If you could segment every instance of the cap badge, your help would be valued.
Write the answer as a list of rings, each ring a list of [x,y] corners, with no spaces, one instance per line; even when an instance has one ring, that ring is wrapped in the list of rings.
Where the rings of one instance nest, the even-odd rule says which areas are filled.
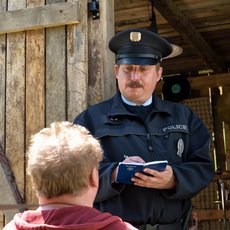
[[[141,39],[141,33],[139,32],[131,32],[130,35],[130,40],[134,42],[139,42]]]

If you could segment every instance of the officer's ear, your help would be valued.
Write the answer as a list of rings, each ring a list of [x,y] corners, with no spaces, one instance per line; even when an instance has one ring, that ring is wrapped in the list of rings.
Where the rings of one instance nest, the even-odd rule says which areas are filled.
[[[117,64],[114,65],[114,71],[117,79],[119,69],[119,65]]]
[[[157,82],[161,80],[163,71],[163,67],[161,66],[157,66],[157,74],[158,72],[157,77]]]

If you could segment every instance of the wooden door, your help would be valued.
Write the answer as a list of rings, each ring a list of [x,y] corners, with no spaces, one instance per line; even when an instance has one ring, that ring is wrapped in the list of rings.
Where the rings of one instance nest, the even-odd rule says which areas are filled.
[[[19,0],[0,0],[0,119],[0,143],[2,147],[1,155],[0,178],[0,228],[6,223],[11,220],[14,214],[19,211],[18,203],[37,204],[37,200],[30,182],[26,174],[26,165],[27,159],[26,152],[31,135],[37,132],[54,121],[73,120],[75,116],[89,105],[109,97],[115,92],[115,78],[110,72],[114,63],[113,56],[107,49],[107,42],[114,33],[113,16],[113,1],[100,0],[100,16],[99,20],[94,20],[88,10],[88,1],[82,0]],[[14,209],[7,209],[11,205],[16,205]]]

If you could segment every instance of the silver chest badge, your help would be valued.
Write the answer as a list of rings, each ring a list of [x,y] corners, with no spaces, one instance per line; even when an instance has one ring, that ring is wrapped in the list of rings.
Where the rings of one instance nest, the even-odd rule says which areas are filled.
[[[182,154],[184,150],[184,143],[182,139],[179,139],[177,143],[177,154],[181,159],[182,155]]]

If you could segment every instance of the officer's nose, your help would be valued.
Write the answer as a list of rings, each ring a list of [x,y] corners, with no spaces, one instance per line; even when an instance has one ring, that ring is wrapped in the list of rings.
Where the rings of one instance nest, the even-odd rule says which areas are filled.
[[[140,79],[140,72],[136,70],[133,70],[130,74],[130,79],[134,81],[139,81]]]

